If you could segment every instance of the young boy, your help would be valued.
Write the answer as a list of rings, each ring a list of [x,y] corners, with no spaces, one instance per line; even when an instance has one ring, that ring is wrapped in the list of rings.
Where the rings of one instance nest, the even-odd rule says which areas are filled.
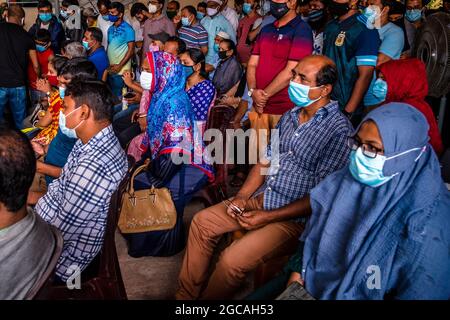
[[[48,30],[43,29],[39,29],[36,33],[34,38],[35,42],[38,59],[42,75],[37,75],[33,68],[31,61],[28,65],[28,78],[30,90],[31,101],[33,106],[40,101],[42,97],[45,97],[45,93],[38,91],[36,81],[40,78],[45,77],[48,72],[48,66],[49,60],[53,58],[54,56],[53,50],[51,48],[51,36]]]

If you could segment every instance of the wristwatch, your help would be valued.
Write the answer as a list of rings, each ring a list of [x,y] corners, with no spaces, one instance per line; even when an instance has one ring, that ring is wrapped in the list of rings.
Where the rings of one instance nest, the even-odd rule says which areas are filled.
[[[251,97],[253,93],[254,89],[252,88],[253,89],[249,89],[248,92],[248,96]]]

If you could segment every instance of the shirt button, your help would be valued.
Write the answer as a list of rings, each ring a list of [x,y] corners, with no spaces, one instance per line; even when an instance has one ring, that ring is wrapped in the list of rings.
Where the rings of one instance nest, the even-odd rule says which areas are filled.
[[[299,135],[299,133],[295,133],[295,136],[298,137]]]
[[[272,176],[270,179],[273,180],[276,178]]]
[[[267,190],[270,191],[272,190],[271,187],[268,187]]]
[[[292,150],[289,150],[288,154],[292,155],[293,154]]]

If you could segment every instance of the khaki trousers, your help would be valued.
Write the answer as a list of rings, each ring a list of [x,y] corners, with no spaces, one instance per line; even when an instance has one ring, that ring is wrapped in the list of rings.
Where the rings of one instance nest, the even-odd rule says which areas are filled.
[[[195,216],[190,228],[187,246],[179,278],[179,288],[176,294],[177,299],[229,299],[243,283],[247,274],[265,261],[291,254],[296,250],[298,243],[298,238],[303,229],[301,225],[292,221],[271,223],[261,228],[247,232],[243,237],[235,241],[223,251],[209,280],[208,273],[212,256],[217,245],[223,235],[234,231],[243,230],[236,220],[226,213],[227,208],[223,202],[198,212]],[[246,211],[262,209],[262,197],[250,199],[246,207]]]

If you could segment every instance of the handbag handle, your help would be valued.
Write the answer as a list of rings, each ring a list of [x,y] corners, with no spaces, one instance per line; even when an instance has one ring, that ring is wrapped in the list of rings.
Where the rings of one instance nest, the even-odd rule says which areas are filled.
[[[137,174],[141,173],[141,172],[147,168],[147,164],[144,164],[137,168],[132,175],[131,179],[130,180],[128,188],[128,192],[130,195],[134,195],[134,180]]]

